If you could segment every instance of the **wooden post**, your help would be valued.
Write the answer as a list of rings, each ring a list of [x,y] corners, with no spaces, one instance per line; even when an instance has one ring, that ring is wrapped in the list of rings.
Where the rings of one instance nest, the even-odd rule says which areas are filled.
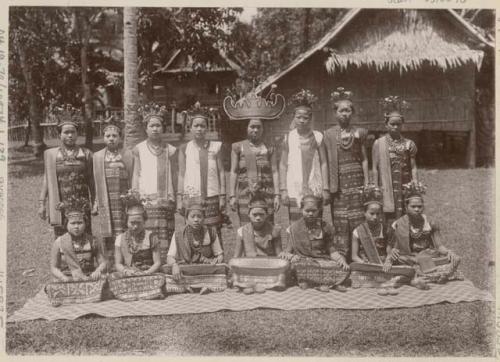
[[[476,166],[476,134],[475,119],[472,119],[471,124],[471,128],[469,132],[468,139],[467,153],[466,160],[466,166],[469,168],[475,168]]]

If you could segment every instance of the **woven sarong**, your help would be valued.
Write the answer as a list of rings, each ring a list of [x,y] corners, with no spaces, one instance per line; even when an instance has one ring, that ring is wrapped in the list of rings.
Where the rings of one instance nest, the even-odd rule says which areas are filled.
[[[305,258],[300,258],[299,261],[292,262],[292,269],[295,273],[296,278],[298,283],[305,282],[311,285],[326,285],[331,287],[343,283],[349,276],[349,271],[344,271],[338,263],[332,260]]]
[[[288,277],[289,265],[288,261],[276,258],[232,258],[229,263],[232,272],[231,279],[233,287],[245,288],[250,287],[261,286],[267,289],[277,288],[278,289],[285,289],[286,287]]]
[[[110,291],[115,298],[124,301],[146,300],[155,299],[163,297],[162,289],[165,283],[165,279],[163,274],[156,274],[136,276],[123,276],[122,273],[116,272],[109,275],[109,287]]]
[[[112,228],[112,232],[115,237],[124,231],[125,227],[125,212],[122,200],[120,199],[120,195],[125,193],[128,189],[128,179],[126,171],[124,168],[114,167],[105,167],[105,173],[109,202]]]
[[[162,265],[162,271],[166,273],[165,278],[166,283],[165,288],[167,293],[184,293],[194,289],[198,289],[205,288],[213,292],[219,292],[224,291],[227,287],[227,279],[226,266],[222,264],[217,265],[201,264],[190,264],[188,265],[179,265],[182,277],[179,281],[175,280],[171,274],[171,266]]]
[[[161,260],[166,262],[166,258],[170,241],[174,232],[175,226],[175,212],[174,208],[149,204],[145,204],[145,209],[147,217],[145,228],[157,234],[160,244]]]
[[[96,281],[82,281],[56,282],[50,283],[45,286],[45,291],[51,304],[54,306],[97,302],[101,301],[103,288],[106,282],[106,278],[102,278]]]

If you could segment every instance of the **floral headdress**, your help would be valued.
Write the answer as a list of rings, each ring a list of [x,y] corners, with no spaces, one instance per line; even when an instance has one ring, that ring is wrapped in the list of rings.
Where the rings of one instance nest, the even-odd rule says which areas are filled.
[[[423,196],[426,192],[427,186],[420,182],[411,182],[406,184],[402,185],[404,194],[405,196],[405,200],[409,200],[414,198],[418,198],[423,199]]]
[[[332,92],[330,96],[332,101],[335,103],[344,100],[352,101],[353,92],[346,90],[342,87],[337,87],[335,91]]]
[[[140,193],[136,190],[131,189],[125,194],[120,195],[120,198],[125,207],[126,213],[129,215],[140,214],[144,214],[144,205],[147,200],[141,197]]]
[[[383,99],[380,102],[384,110],[384,117],[387,119],[392,116],[399,116],[404,122],[404,117],[403,115],[404,111],[410,109],[410,104],[398,96],[388,96]]]
[[[115,129],[120,135],[121,133],[121,123],[114,115],[103,121],[104,128],[103,126],[103,133],[106,132],[107,129]]]
[[[210,107],[202,106],[200,102],[198,100],[194,105],[185,112],[186,113],[189,120],[190,121],[191,121],[195,118],[202,118],[204,119],[209,120],[212,115],[214,114],[215,110],[214,108]]]
[[[317,102],[318,98],[318,97],[314,95],[311,91],[306,89],[302,89],[302,90],[292,96],[290,100],[289,104],[293,105],[296,108],[304,107],[308,108],[312,108],[315,102]]]
[[[383,200],[383,195],[381,191],[378,187],[373,184],[368,184],[362,188],[363,200],[364,207],[365,206],[374,203],[381,205],[383,205],[382,198]]]
[[[150,119],[154,118],[158,118],[159,119],[163,122],[163,118],[166,113],[167,113],[167,109],[165,105],[162,105],[153,102],[139,106],[137,110],[142,116],[143,124],[147,125]]]
[[[90,203],[88,199],[81,197],[72,196],[63,202],[59,203],[56,207],[56,209],[64,213],[65,217],[68,219],[72,217],[80,217],[90,211]]]
[[[71,104],[66,104],[59,106],[54,106],[52,111],[58,121],[57,126],[60,128],[65,125],[73,125],[76,129],[82,121],[82,117],[81,110],[72,106]]]

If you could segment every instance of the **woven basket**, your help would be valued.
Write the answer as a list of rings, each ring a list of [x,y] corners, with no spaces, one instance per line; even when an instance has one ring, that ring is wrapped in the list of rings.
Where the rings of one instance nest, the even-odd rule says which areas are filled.
[[[57,306],[71,304],[92,303],[101,301],[103,289],[106,282],[106,278],[102,278],[96,281],[82,281],[56,282],[50,283],[45,286],[45,290],[50,302],[53,306]]]
[[[118,273],[113,273],[109,279],[109,288],[114,297],[120,300],[125,301],[146,300],[159,298],[163,296],[162,289],[165,283],[165,278],[163,274],[156,274],[136,276],[122,276]]]
[[[261,286],[267,289],[275,288],[282,289],[286,288],[286,282],[288,277],[289,265],[288,261],[276,258],[232,258],[229,263],[232,273],[231,281],[233,286],[242,288],[253,287],[257,285]]]
[[[384,272],[382,269],[382,265],[371,263],[360,263],[354,262],[350,264],[351,272],[350,278],[352,282],[351,286],[354,288],[377,288],[386,282],[397,276],[405,276],[409,281],[415,276],[415,269],[409,266],[392,266],[389,272]]]
[[[167,293],[182,293],[186,292],[190,289],[197,289],[206,288],[213,292],[219,292],[227,289],[227,268],[225,264],[218,264],[214,265],[206,264],[188,264],[184,265],[179,265],[182,277],[179,281],[175,280],[171,274],[171,266],[163,265],[161,270],[166,273],[165,278],[166,283],[165,288]]]
[[[345,281],[349,276],[349,271],[343,271],[337,262],[331,260],[319,259],[303,258],[296,262],[292,262],[292,267],[295,272],[295,275],[298,283],[305,282],[314,285],[324,285],[333,286],[338,285]]]

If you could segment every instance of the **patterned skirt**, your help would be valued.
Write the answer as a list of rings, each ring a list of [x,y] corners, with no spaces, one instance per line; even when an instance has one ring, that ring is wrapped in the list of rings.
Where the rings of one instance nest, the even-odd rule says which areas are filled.
[[[192,292],[193,290],[205,288],[212,292],[220,292],[227,289],[227,273],[226,266],[222,264],[218,265],[200,264],[188,264],[184,265],[179,265],[182,276],[181,280],[175,280],[172,275],[171,266],[163,265],[162,270],[165,274],[165,288],[167,293],[179,293]]]
[[[325,285],[331,287],[341,284],[349,277],[349,271],[344,271],[338,263],[332,260],[308,258],[301,258],[297,261],[292,261],[291,265],[297,281],[299,283],[305,282],[312,286],[319,285]]]
[[[222,220],[222,216],[219,204],[219,196],[206,197],[205,201],[205,218],[204,223],[208,228],[215,229],[219,237],[222,245],[221,232]]]
[[[62,282],[58,281],[50,283],[45,286],[45,291],[51,304],[54,306],[98,302],[102,300],[103,289],[106,283],[106,278],[102,278],[95,281],[91,280],[87,281],[78,281]]]
[[[109,287],[110,291],[115,298],[124,301],[147,300],[162,298],[163,294],[162,290],[165,283],[164,275],[159,273],[157,274],[134,276],[123,276],[122,273],[116,272],[109,275]]]
[[[161,260],[166,260],[169,244],[175,229],[175,209],[169,207],[156,205],[146,203],[145,208],[147,219],[145,225],[145,229],[150,230],[155,233],[156,233],[160,242]]]
[[[123,168],[115,167],[105,167],[105,173],[110,209],[112,231],[112,235],[116,237],[116,236],[125,231],[125,211],[120,195],[126,193],[128,189],[128,181],[126,172]]]

